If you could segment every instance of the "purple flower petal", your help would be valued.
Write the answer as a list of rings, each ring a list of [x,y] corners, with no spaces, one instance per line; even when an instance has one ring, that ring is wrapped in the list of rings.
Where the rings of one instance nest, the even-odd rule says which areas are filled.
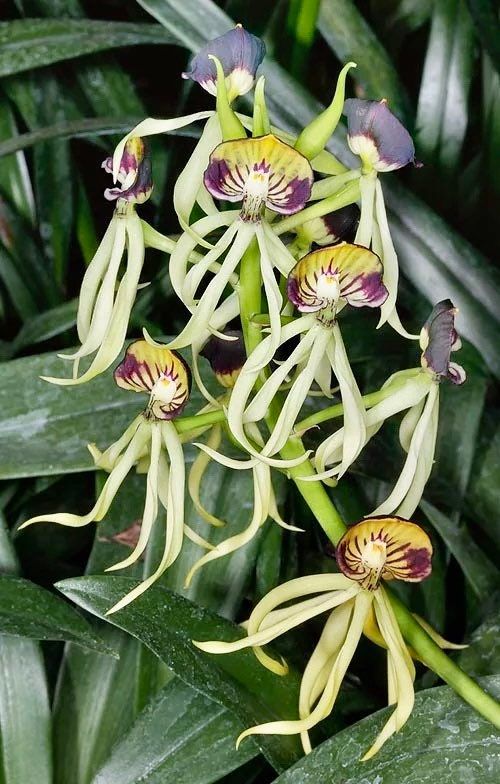
[[[378,256],[364,247],[347,243],[341,244],[314,251],[303,257],[290,272],[287,287],[288,297],[301,312],[314,312],[329,308],[335,307],[339,298],[343,298],[353,307],[378,307],[386,300],[388,293],[382,281],[383,273],[383,266]]]
[[[231,96],[243,95],[251,89],[254,83],[256,72],[265,55],[265,44],[261,39],[247,32],[240,24],[235,28],[206,44],[191,60],[188,71],[183,73],[182,78],[195,80],[206,90],[213,95],[217,93],[216,82],[217,75],[214,62],[209,58],[209,54],[215,56],[221,63],[225,75],[228,92]]]
[[[459,349],[461,345],[460,340],[455,329],[455,317],[458,312],[450,300],[443,300],[435,305],[429,317],[422,328],[420,338],[420,345],[422,349],[421,362],[422,366],[430,371],[439,379],[447,378],[455,384],[462,384],[466,379],[466,373],[462,367],[450,361],[452,352]]]
[[[191,375],[188,365],[178,353],[165,347],[152,346],[144,340],[139,340],[132,343],[128,348],[123,360],[114,371],[114,380],[119,387],[131,391],[149,393],[150,401],[146,410],[145,414],[155,419],[170,420],[180,415],[188,400],[191,386]]]
[[[220,384],[227,389],[233,387],[246,359],[245,347],[241,330],[225,330],[223,334],[234,339],[232,340],[224,340],[214,335],[206,343],[200,353],[204,357],[209,361],[211,368]]]
[[[303,208],[310,195],[313,179],[313,172],[307,159],[288,145],[271,134],[262,137],[223,142],[212,153],[204,177],[204,183],[209,192],[216,198],[233,202],[243,201],[242,220],[259,221],[264,205],[281,214],[292,214]]]
[[[410,163],[415,163],[415,151],[413,141],[409,133],[389,109],[385,100],[379,102],[359,99],[347,99],[344,105],[344,110],[348,123],[348,142],[351,149],[355,154],[359,155],[366,166],[372,167],[378,171],[385,172],[401,168]]]
[[[121,187],[106,188],[104,195],[107,200],[121,200],[131,203],[143,203],[150,197],[153,187],[151,162],[148,148],[141,137],[133,137],[127,141],[121,161],[118,177]],[[101,164],[107,173],[112,173],[112,158],[108,158]]]

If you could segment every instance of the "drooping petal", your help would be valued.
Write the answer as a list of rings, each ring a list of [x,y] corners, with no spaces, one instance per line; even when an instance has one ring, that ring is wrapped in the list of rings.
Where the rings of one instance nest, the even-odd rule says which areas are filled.
[[[264,206],[281,214],[293,214],[302,209],[310,196],[313,179],[312,168],[305,157],[270,133],[262,137],[223,142],[212,153],[204,177],[205,186],[215,198],[232,202],[243,201],[242,220],[259,221]]]
[[[219,383],[226,388],[231,388],[233,387],[246,359],[245,347],[241,330],[226,330],[222,333],[230,339],[224,340],[216,336],[211,336],[200,352],[200,355],[207,359]]]
[[[354,307],[379,307],[387,297],[387,291],[382,282],[383,267],[379,258],[367,248],[347,243],[336,245],[309,253],[298,262],[289,275],[287,289],[288,297],[301,312],[314,312],[335,308],[341,297]]]
[[[430,371],[439,380],[446,378],[458,385],[464,383],[466,376],[465,370],[459,365],[450,361],[451,353],[460,348],[461,344],[455,328],[455,317],[458,312],[450,300],[443,300],[435,305],[420,334],[420,346],[422,350],[421,362],[422,366]]]
[[[248,92],[253,86],[257,69],[264,58],[266,50],[264,42],[259,38],[246,31],[239,23],[235,28],[209,42],[191,59],[188,70],[181,75],[185,79],[191,79],[197,82],[206,90],[213,95],[217,94],[216,80],[217,76],[215,64],[208,55],[215,56],[221,63],[224,72],[227,90],[230,99]]]
[[[118,386],[129,391],[150,393],[150,400],[147,411],[155,419],[169,420],[175,418],[180,414],[188,401],[191,384],[191,376],[188,366],[179,354],[165,347],[152,346],[144,340],[137,340],[128,347],[124,359],[114,372],[114,379]]]
[[[401,168],[410,163],[415,163],[415,148],[410,134],[388,108],[386,100],[376,101],[357,99],[347,99],[344,105],[344,113],[347,117],[348,127],[348,142],[353,153],[359,155],[365,167],[374,169],[381,172],[386,172]]]
[[[153,187],[151,161],[148,147],[140,136],[128,138],[121,159],[117,179],[122,187],[107,188],[104,193],[106,200],[123,200],[129,203],[143,203],[150,197]],[[108,174],[113,174],[113,158],[109,157],[103,162],[102,166]]]
[[[339,568],[347,577],[360,583],[362,587],[368,590],[376,590],[381,579],[388,580],[397,579],[410,582],[418,582],[428,577],[431,571],[432,546],[429,537],[418,525],[396,517],[373,517],[351,526],[339,542],[336,549],[336,557]]]

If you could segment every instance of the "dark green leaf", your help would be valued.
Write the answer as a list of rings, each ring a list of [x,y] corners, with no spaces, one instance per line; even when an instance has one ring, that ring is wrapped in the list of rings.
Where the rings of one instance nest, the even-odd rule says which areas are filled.
[[[210,784],[255,756],[257,751],[253,744],[245,744],[236,752],[234,739],[238,735],[240,724],[229,711],[188,687],[177,679],[165,687],[140,715],[125,738],[115,746],[109,759],[92,779],[92,784],[163,784],[171,781],[177,784]]]
[[[27,320],[13,342],[12,348],[14,354],[30,346],[43,342],[63,333],[75,326],[76,322],[77,304],[76,300],[71,300],[56,307],[39,314]]]
[[[429,43],[426,52],[418,102],[416,124],[417,130],[416,137],[417,151],[425,163],[449,172],[455,170],[458,165],[468,123],[468,95],[473,73],[475,43],[471,20],[464,0],[442,0],[434,5]]]
[[[42,655],[39,644],[32,641],[1,635],[0,641],[0,726],[1,751],[0,756],[0,781],[4,784],[26,784],[31,781],[40,784],[52,784],[51,718],[48,689]],[[17,562],[4,519],[0,515],[0,567],[3,572],[10,574],[17,572]]]
[[[34,197],[27,166],[25,156],[21,153],[17,155],[12,155],[0,166],[0,192],[5,195],[24,218],[32,224],[34,220]],[[0,99],[0,148],[5,140],[16,141],[19,137],[15,121],[10,107],[3,95]]]
[[[359,759],[372,743],[394,708],[385,709],[346,729],[324,743],[291,769],[275,780],[274,784],[362,784],[436,784],[469,784],[476,781],[482,784],[496,784],[500,775],[499,734],[491,724],[477,714],[447,686],[417,693],[412,715],[402,730],[390,740],[375,757],[363,763]],[[492,694],[500,697],[500,677],[485,678],[483,685]]]
[[[241,729],[261,722],[297,715],[298,682],[293,673],[279,679],[261,666],[250,650],[222,656],[208,656],[197,649],[192,643],[193,639],[206,640],[210,639],[231,640],[241,636],[241,630],[214,614],[159,586],[153,586],[144,596],[107,619],[140,639],[183,680],[194,688],[230,710],[239,718]],[[64,580],[57,587],[71,600],[100,617],[122,596],[135,585],[127,578],[106,576]],[[276,769],[282,770],[296,760],[298,753],[297,738],[258,736],[257,741],[263,753]]]
[[[375,99],[387,98],[391,108],[403,120],[410,116],[410,109],[408,97],[389,55],[352,0],[322,0],[319,20],[319,30],[342,64],[351,60],[357,64],[356,70],[351,72],[352,79],[361,84],[369,98]]]
[[[493,0],[466,0],[482,44],[487,51],[498,73],[500,73],[500,40],[498,34],[498,4]]]
[[[28,19],[0,23],[0,76],[6,76],[41,67],[54,63],[113,48],[143,44],[165,44],[172,43],[172,39],[160,26],[92,20]]]
[[[28,580],[12,576],[0,575],[0,633],[40,640],[60,640],[71,641],[88,648],[104,653],[113,653],[95,633],[91,625],[67,603],[55,595]]]
[[[469,647],[460,652],[458,661],[461,667],[469,674],[474,677],[498,674],[500,670],[500,594],[495,594],[487,604],[488,610],[484,621],[472,634],[469,643]]]
[[[475,543],[470,536],[465,526],[453,522],[433,506],[422,499],[420,506],[429,520],[443,539],[449,549],[460,565],[468,581],[479,599],[484,600],[499,586],[500,578],[498,571],[481,549]]]

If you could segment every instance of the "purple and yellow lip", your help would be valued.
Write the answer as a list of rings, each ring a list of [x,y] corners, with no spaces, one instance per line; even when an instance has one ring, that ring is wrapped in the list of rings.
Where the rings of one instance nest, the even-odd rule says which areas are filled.
[[[216,81],[217,77],[216,68],[214,63],[209,56],[214,56],[220,61],[226,80],[228,92],[231,96],[243,95],[251,89],[255,80],[256,71],[264,58],[266,49],[263,41],[245,30],[240,24],[233,29],[207,43],[190,61],[189,70],[182,74],[183,79],[191,79],[197,82],[211,94],[216,95],[217,91]]]
[[[149,198],[153,189],[151,161],[148,148],[141,137],[133,137],[127,141],[120,164],[118,177],[121,187],[115,187],[106,189],[104,194],[106,199],[111,201],[119,199],[131,203],[143,203]],[[102,165],[106,172],[112,174],[113,172],[112,158],[108,157]]]
[[[246,354],[242,330],[224,330],[224,334],[232,339],[228,341],[214,335],[209,339],[200,352],[200,355],[207,359],[219,383],[226,388],[231,388],[233,387],[246,360]]]
[[[352,151],[360,157],[365,165],[381,172],[386,172],[399,169],[413,162],[416,166],[422,165],[415,161],[415,150],[412,138],[409,133],[389,109],[386,100],[376,101],[357,99],[347,99],[344,105],[344,113],[347,117],[348,127],[348,142]]]
[[[313,172],[307,159],[291,147],[278,139],[273,134],[260,137],[223,142],[212,153],[204,177],[205,186],[215,198],[232,202],[243,201],[242,216],[243,220],[259,220],[264,206],[281,214],[292,214],[301,210],[309,198],[313,181]]]
[[[302,312],[314,312],[335,306],[339,298],[346,300],[348,304],[357,307],[378,307],[386,300],[388,293],[382,281],[383,266],[378,256],[362,246],[345,243],[310,252],[298,262],[289,274],[287,286],[287,294],[290,301]]]
[[[117,385],[121,388],[131,391],[150,394],[150,402],[146,411],[154,418],[164,420],[170,420],[176,418],[182,411],[188,401],[191,387],[191,376],[188,365],[178,353],[167,348],[153,346],[144,340],[137,340],[129,346],[123,360],[114,371],[114,378]]]
[[[455,328],[455,317],[458,311],[448,298],[436,304],[421,331],[420,338],[420,345],[422,350],[421,361],[422,367],[429,370],[439,379],[448,379],[453,383],[458,385],[464,383],[466,376],[464,369],[456,363],[450,361],[452,353],[461,347],[461,342]]]
[[[432,567],[432,545],[428,536],[420,526],[397,517],[376,517],[364,520],[350,527],[339,542],[336,549],[336,557],[339,568],[348,578],[360,583],[365,590],[375,590],[382,580],[399,580],[418,583],[430,575]]]

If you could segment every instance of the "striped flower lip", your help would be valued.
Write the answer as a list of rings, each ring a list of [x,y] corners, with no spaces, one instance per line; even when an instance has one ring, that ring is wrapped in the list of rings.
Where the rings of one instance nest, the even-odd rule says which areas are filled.
[[[197,82],[207,91],[213,95],[217,93],[216,81],[217,77],[215,64],[208,55],[215,56],[221,63],[226,80],[226,86],[230,100],[246,93],[253,87],[257,70],[264,58],[266,50],[264,42],[244,29],[239,23],[235,28],[206,44],[190,61],[189,70],[181,74],[184,79],[191,79]]]
[[[219,383],[226,388],[232,388],[246,360],[246,355],[242,332],[239,330],[224,330],[223,334],[234,339],[230,340],[224,340],[216,336],[211,337],[200,352],[201,356],[207,359]]]
[[[347,243],[337,245],[314,251],[300,259],[288,276],[287,293],[289,300],[302,312],[335,311],[340,298],[355,307],[378,307],[386,300],[388,293],[382,281],[383,266],[378,256],[364,247]]]
[[[107,200],[121,200],[131,203],[141,204],[149,198],[153,189],[151,161],[148,148],[141,137],[133,137],[127,141],[121,160],[119,172],[117,177],[120,187],[109,188],[105,190],[104,195]],[[113,157],[109,157],[101,164],[108,174],[113,174]]]
[[[447,379],[457,385],[463,384],[467,377],[464,368],[456,363],[450,361],[451,353],[461,348],[461,341],[455,329],[455,317],[459,310],[453,306],[451,301],[447,299],[436,304],[420,332],[420,346],[422,350],[421,361],[422,367],[430,371],[437,380]]]
[[[353,203],[321,217],[315,218],[303,224],[300,228],[300,233],[305,236],[309,242],[322,246],[332,245],[341,241],[350,241],[354,239],[360,216],[360,210],[357,204]]]
[[[278,139],[273,134],[260,137],[223,142],[212,153],[204,177],[205,186],[215,198],[232,202],[243,201],[241,217],[244,221],[259,222],[264,205],[279,214],[294,214],[302,209],[310,196],[313,179],[312,169],[307,159],[291,147]]]
[[[386,172],[398,169],[412,163],[416,166],[422,166],[415,159],[415,148],[410,134],[388,108],[386,99],[379,101],[356,99],[347,99],[344,105],[344,113],[347,117],[348,127],[348,142],[352,152],[359,156],[366,168],[382,172]]]
[[[138,340],[131,344],[127,350],[124,359],[114,371],[114,379],[119,387],[131,391],[149,393],[150,399],[144,414],[146,418],[162,420],[170,420],[179,416],[188,401],[191,385],[191,374],[188,366],[178,353],[167,348],[152,346],[144,340]]]
[[[339,542],[336,549],[336,557],[339,568],[344,575],[360,584],[364,589],[372,591],[376,589],[382,580],[391,580],[395,579],[410,582],[420,582],[431,574],[432,547],[429,537],[418,525],[397,517],[373,517],[351,526]]]

